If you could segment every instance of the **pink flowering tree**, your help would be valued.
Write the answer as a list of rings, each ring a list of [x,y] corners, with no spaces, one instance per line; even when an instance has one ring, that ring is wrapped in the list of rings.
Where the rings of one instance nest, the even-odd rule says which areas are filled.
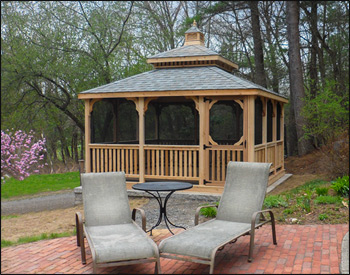
[[[34,132],[30,130],[29,134],[19,130],[13,133],[8,130],[5,131],[1,130],[1,183],[3,183],[5,174],[19,180],[22,180],[27,177],[32,173],[38,173],[40,168],[41,168],[48,164],[42,162],[44,158],[44,153],[46,152],[45,145],[46,140],[44,138],[35,142],[34,139]]]

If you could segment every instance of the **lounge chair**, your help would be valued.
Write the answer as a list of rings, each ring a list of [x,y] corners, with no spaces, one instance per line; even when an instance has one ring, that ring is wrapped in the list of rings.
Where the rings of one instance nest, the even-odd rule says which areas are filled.
[[[175,259],[210,265],[210,275],[214,270],[214,265],[215,255],[218,249],[231,242],[235,242],[239,237],[250,234],[250,245],[248,261],[252,261],[254,243],[255,229],[260,227],[266,223],[271,222],[272,228],[273,244],[277,244],[276,239],[274,215],[269,209],[261,211],[266,191],[271,163],[233,162],[229,162],[227,168],[227,174],[224,189],[218,208],[216,218],[198,225],[198,218],[199,210],[204,207],[199,207],[196,212],[195,219],[195,226],[187,230],[163,240],[159,245],[160,257]],[[269,213],[270,219],[266,220],[262,213]]]
[[[93,263],[93,273],[96,273],[97,267],[102,267],[135,264],[149,262],[155,262],[155,273],[161,273],[160,266],[158,246],[145,232],[146,225],[145,212],[141,209],[135,209],[131,212],[127,194],[125,176],[124,172],[111,172],[107,173],[87,173],[81,174],[81,178],[83,194],[84,216],[86,221],[83,221],[81,212],[76,212],[77,240],[77,245],[81,247],[82,264],[86,264],[84,237],[86,237],[91,251]],[[141,211],[142,219],[142,230],[134,221],[137,210]]]

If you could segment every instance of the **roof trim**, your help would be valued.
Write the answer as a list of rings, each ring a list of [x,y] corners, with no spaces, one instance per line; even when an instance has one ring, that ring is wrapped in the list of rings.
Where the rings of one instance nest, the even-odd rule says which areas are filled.
[[[235,69],[239,69],[238,65],[228,60],[217,54],[218,55],[211,55],[195,56],[175,57],[170,57],[148,58],[147,61],[148,64],[153,64],[165,62],[175,62],[194,61],[207,61],[211,60],[218,61],[222,62]]]
[[[282,96],[277,95],[269,93],[269,92],[257,89],[226,89],[224,90],[183,90],[175,91],[177,90],[165,91],[154,91],[146,92],[142,91],[130,92],[125,92],[87,93],[82,93],[78,94],[78,99],[84,99],[86,100],[91,99],[114,98],[119,98],[142,97],[159,97],[182,96],[245,96],[250,95],[261,96],[279,101],[284,103],[288,103],[289,101],[288,99]]]

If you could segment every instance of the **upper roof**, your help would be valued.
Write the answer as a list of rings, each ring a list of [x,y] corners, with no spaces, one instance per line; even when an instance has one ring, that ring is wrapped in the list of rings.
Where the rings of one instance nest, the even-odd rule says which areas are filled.
[[[177,48],[164,52],[156,54],[147,58],[150,58],[148,59],[159,58],[179,57],[192,56],[208,56],[215,55],[215,56],[219,55],[219,54],[212,50],[204,46],[198,45],[188,45]]]

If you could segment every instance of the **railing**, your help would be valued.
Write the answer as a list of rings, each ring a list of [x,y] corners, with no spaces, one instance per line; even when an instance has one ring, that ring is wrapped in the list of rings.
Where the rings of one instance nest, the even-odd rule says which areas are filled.
[[[105,172],[124,171],[127,177],[138,177],[139,173],[139,145],[131,145],[129,144],[125,145],[117,144],[119,145],[112,144],[108,145],[104,144],[90,144],[91,162],[91,172]]]
[[[278,141],[276,142],[268,142],[270,143],[256,145],[254,148],[255,154],[255,161],[258,162],[265,162],[272,163],[270,170],[270,171],[275,173],[276,171],[282,167],[283,159],[284,156],[283,151],[283,141]]]
[[[209,160],[208,165],[209,163],[208,171],[209,181],[211,185],[223,185],[225,181],[227,165],[229,161],[243,161],[243,145],[242,148],[233,149],[227,148],[209,148]],[[224,146],[227,147],[233,147],[231,146]]]
[[[171,146],[165,145],[144,145],[145,153],[145,179],[170,179],[193,180],[199,180],[199,146],[187,146],[181,145],[177,146],[175,145]]]

